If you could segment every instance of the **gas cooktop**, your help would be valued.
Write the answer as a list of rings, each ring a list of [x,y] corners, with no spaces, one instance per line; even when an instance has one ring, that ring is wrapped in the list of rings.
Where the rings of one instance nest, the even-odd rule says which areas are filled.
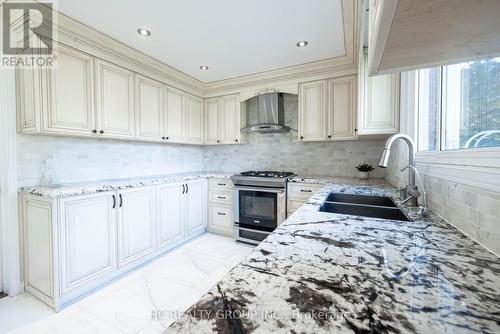
[[[239,174],[241,176],[256,177],[277,178],[286,178],[291,176],[295,174],[293,172],[273,171],[246,171]]]

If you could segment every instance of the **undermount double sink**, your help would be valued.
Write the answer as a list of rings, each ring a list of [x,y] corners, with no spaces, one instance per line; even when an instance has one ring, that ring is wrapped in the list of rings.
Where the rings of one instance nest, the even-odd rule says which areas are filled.
[[[351,194],[337,193],[331,193],[321,207],[319,211],[327,212],[376,218],[406,221],[410,221],[410,219],[401,211],[390,197]]]

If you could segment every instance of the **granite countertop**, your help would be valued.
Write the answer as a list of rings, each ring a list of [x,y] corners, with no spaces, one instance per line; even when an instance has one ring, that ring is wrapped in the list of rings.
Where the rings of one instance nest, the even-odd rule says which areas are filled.
[[[228,178],[235,173],[223,173],[201,172],[193,173],[170,174],[142,177],[105,180],[86,182],[71,183],[42,186],[28,186],[19,188],[19,192],[49,198],[56,198],[68,196],[81,195],[115,190],[148,186],[187,181],[202,178]]]
[[[249,255],[170,327],[166,332],[193,333],[271,333],[329,333],[333,332],[360,333],[469,333],[473,332],[500,333],[500,259],[433,213],[427,218],[418,218],[415,210],[404,210],[415,221],[405,222],[328,213],[318,211],[320,205],[331,191],[351,193],[396,196],[396,189],[382,182],[372,180],[363,184],[327,184],[282,224]]]

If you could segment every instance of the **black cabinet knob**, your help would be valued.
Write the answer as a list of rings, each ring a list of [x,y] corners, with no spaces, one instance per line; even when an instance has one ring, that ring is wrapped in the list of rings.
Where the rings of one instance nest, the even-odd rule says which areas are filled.
[[[329,135],[328,134],[328,138],[331,138],[333,136]]]
[[[105,132],[102,130],[100,130],[99,133],[102,134]]]
[[[164,138],[167,140],[170,138],[168,137]]]
[[[301,136],[300,139],[303,139],[305,137]]]
[[[238,142],[238,139],[235,139],[235,142]]]
[[[93,128],[92,133],[97,133],[97,131],[98,130],[94,129]]]
[[[221,140],[217,140],[217,143],[221,142],[219,141]]]
[[[165,140],[167,138],[164,136],[163,135],[162,140]]]

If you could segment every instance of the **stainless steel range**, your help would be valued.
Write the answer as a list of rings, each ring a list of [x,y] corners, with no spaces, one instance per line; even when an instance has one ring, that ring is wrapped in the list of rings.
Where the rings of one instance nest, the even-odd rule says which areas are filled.
[[[260,171],[249,171],[232,176],[231,178],[234,184],[233,208],[234,226],[234,236],[236,240],[256,244],[263,240],[280,224],[285,220],[286,214],[286,191],[288,178],[294,175],[294,173],[288,172]]]

